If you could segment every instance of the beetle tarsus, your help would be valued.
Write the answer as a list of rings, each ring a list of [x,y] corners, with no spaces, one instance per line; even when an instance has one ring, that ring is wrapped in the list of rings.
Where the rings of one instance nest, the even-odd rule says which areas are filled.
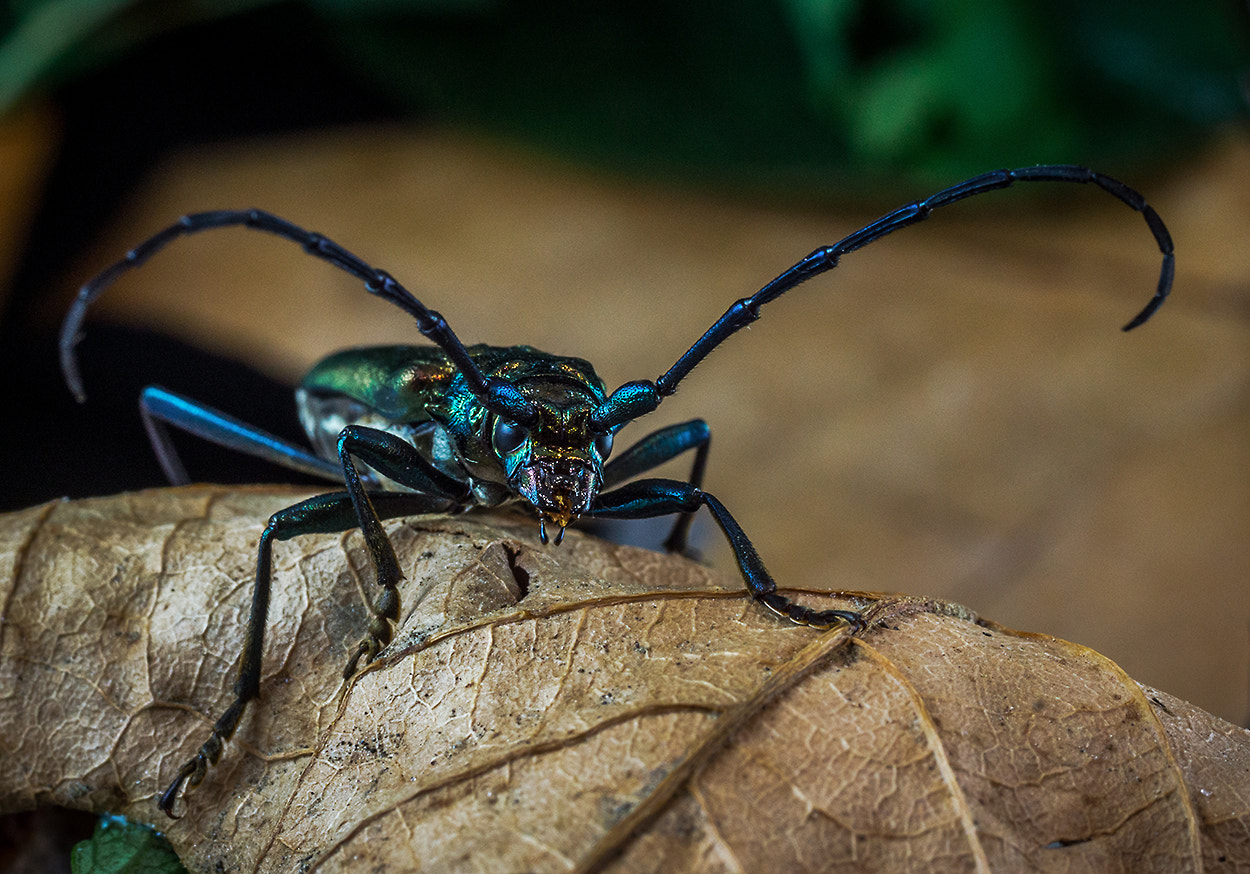
[[[854,635],[866,630],[868,623],[860,612],[835,609],[819,611],[794,602],[775,591],[757,596],[761,603],[776,614],[797,624],[817,628],[831,628],[839,624],[847,624]]]
[[[173,820],[181,819],[183,815],[174,813],[174,805],[185,781],[199,768],[204,768],[199,755],[196,758],[184,764],[180,769],[176,777],[158,799],[158,808],[169,818]]]
[[[223,751],[225,742],[234,733],[246,702],[237,699],[234,703],[219,720],[210,736],[194,757],[182,765],[174,779],[158,800],[158,807],[171,819],[182,818],[173,812],[174,804],[184,785],[188,791],[198,787],[205,778],[209,766],[217,763]]]
[[[382,615],[376,615],[371,622],[366,636],[362,638],[353,654],[345,667],[343,674],[344,679],[349,679],[357,673],[357,669],[362,659],[365,665],[372,663],[381,651],[392,639],[393,633],[390,621]]]

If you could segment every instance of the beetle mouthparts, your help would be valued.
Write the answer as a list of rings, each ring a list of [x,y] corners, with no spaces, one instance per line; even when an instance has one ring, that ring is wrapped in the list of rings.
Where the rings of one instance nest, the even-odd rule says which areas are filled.
[[[567,495],[557,495],[554,507],[543,508],[540,512],[540,539],[545,545],[548,541],[547,526],[548,520],[558,527],[558,532],[554,539],[554,544],[558,546],[562,541],[566,527],[579,515],[574,510]]]
[[[548,542],[547,528],[554,525],[560,532],[553,537],[556,545],[561,542],[565,528],[570,525],[583,513],[588,511],[601,481],[598,468],[587,460],[575,457],[543,458],[532,464],[518,468],[513,477],[513,489],[536,509],[540,519],[540,536],[544,544]]]
[[[547,544],[549,540],[546,528],[547,517],[545,515],[540,518],[540,539],[543,544]],[[554,540],[554,545],[559,546],[563,539],[567,523],[561,524],[557,523],[559,528]]]

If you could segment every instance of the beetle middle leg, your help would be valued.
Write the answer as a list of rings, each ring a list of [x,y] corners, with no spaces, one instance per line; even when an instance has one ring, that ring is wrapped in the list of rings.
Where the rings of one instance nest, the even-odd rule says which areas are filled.
[[[615,490],[598,496],[588,515],[603,518],[647,518],[675,513],[692,514],[702,507],[707,507],[729,542],[749,591],[754,598],[776,613],[798,624],[819,627],[828,627],[844,621],[857,631],[867,627],[864,618],[858,612],[834,609],[818,611],[796,603],[778,592],[776,585],[748,537],[723,504],[711,494],[688,482],[655,478],[634,481]]]
[[[339,532],[360,526],[382,590],[376,602],[370,605],[373,616],[366,634],[344,668],[344,677],[353,675],[362,657],[370,662],[392,637],[392,625],[399,617],[398,583],[403,579],[397,557],[381,523],[383,519],[415,514],[456,512],[465,506],[464,486],[433,467],[412,445],[393,435],[370,428],[349,425],[339,439],[339,451],[347,490],[313,497],[273,514],[259,540],[256,578],[241,662],[234,689],[235,699],[214,725],[213,732],[194,757],[183,765],[157,804],[171,818],[174,802],[183,785],[194,788],[203,780],[208,768],[219,760],[226,742],[233,736],[249,701],[259,697],[262,655],[272,579],[272,543],[305,534]],[[406,483],[415,492],[366,492],[353,461],[354,455],[381,473]]]
[[[401,577],[396,557],[365,491],[365,484],[374,485],[376,480],[362,478],[348,456],[355,455],[376,470],[435,501],[410,512],[443,512],[462,508],[470,502],[463,484],[439,471],[410,444],[384,431],[351,425],[339,436],[340,467],[222,412],[158,386],[149,386],[141,393],[140,408],[143,420],[164,471],[175,485],[190,481],[165,428],[169,424],[202,438],[298,471],[345,480],[356,519],[341,519],[336,531],[361,526],[383,591],[372,608],[375,615],[368,634],[344,671],[350,677],[362,656],[368,663],[390,639],[390,625],[398,616],[398,599],[395,589]],[[297,524],[294,534],[311,533],[321,528],[300,530]]]

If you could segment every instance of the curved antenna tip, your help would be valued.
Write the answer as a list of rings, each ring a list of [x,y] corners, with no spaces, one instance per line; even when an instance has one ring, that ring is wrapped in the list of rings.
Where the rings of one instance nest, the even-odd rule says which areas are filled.
[[[1140,326],[1150,319],[1164,299],[1160,297],[1156,297],[1149,302],[1145,308],[1140,312],[1130,321],[1121,328],[1122,332],[1128,332]]]
[[[1158,286],[1156,293],[1141,311],[1121,329],[1126,332],[1133,330],[1149,320],[1169,296],[1173,284],[1175,273],[1175,260],[1172,251],[1167,251],[1164,255]]]
[[[62,342],[60,350],[60,363],[63,377],[69,390],[78,403],[85,403],[86,396],[80,371],[78,367],[74,348],[78,338],[74,337],[69,343]]]
[[[78,403],[85,403],[86,397],[76,355],[76,346],[82,335],[76,332],[61,335],[59,346],[59,358],[63,377],[68,388]]]

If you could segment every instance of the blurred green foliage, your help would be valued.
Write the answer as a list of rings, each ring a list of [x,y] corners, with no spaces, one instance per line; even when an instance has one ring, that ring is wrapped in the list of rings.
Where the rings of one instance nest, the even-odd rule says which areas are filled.
[[[167,839],[148,825],[131,822],[120,816],[104,816],[100,820],[91,838],[76,845],[71,854],[71,871],[75,874],[186,874],[186,870],[177,857]]]
[[[1164,0],[728,0],[716,4],[645,0],[626,3],[556,4],[525,0],[307,0],[350,65],[413,108],[582,158],[686,177],[785,186],[873,183],[882,179],[954,178],[992,166],[1071,160],[1117,167],[1156,159],[1246,114],[1245,80],[1250,44],[1246,7],[1233,0],[1180,5]],[[161,30],[243,12],[269,0],[17,0],[0,11],[0,108],[35,88],[83,74]]]

